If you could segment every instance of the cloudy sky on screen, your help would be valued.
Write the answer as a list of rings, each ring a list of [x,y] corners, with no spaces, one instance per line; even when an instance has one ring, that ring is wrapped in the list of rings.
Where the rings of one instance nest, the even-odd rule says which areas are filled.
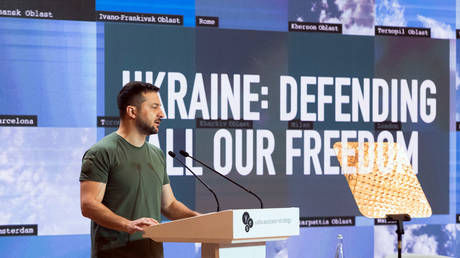
[[[38,235],[89,234],[89,220],[82,217],[79,204],[79,179],[81,164],[81,159],[86,149],[96,142],[96,128],[40,128],[0,127],[0,141],[2,145],[0,152],[0,202],[3,207],[0,211],[0,225],[17,224],[38,224]]]

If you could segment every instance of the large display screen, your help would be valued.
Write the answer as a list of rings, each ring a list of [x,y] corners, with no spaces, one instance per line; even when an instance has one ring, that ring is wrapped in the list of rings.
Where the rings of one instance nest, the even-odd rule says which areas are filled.
[[[183,150],[258,195],[266,207],[300,207],[300,236],[284,241],[267,243],[267,257],[330,257],[334,255],[338,234],[344,235],[345,257],[384,258],[396,252],[395,227],[384,220],[374,220],[361,215],[333,149],[333,143],[348,141],[380,141],[397,142],[405,151],[433,212],[432,217],[405,222],[403,253],[457,256],[460,205],[459,196],[457,133],[460,128],[458,30],[460,4],[454,1],[365,0],[251,1],[230,0],[120,1],[94,0],[81,1],[31,0],[8,0],[0,2],[0,140],[0,198],[0,253],[12,257],[88,257],[90,253],[90,220],[81,216],[79,194],[79,176],[82,156],[87,149],[117,128],[120,120],[115,97],[125,83],[132,80],[148,82],[158,86],[165,115],[158,134],[148,137],[147,141],[161,148],[163,152],[173,151],[216,192],[222,209],[260,208],[258,199],[199,164],[178,154]],[[214,212],[217,207],[213,196],[176,161],[165,155],[167,170],[176,198],[201,213]],[[200,244],[166,243],[165,257],[200,257]]]

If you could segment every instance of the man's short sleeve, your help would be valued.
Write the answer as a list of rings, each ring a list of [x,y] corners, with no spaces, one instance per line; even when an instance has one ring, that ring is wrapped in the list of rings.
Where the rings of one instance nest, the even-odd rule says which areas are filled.
[[[98,182],[107,183],[110,165],[109,164],[109,160],[107,155],[104,155],[103,151],[88,150],[84,155],[82,159],[82,163],[81,172],[79,180],[82,181],[94,181]]]

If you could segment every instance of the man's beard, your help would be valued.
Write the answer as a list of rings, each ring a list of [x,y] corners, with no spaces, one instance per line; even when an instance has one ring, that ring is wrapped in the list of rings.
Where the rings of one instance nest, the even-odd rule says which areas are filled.
[[[139,116],[137,120],[136,118],[136,128],[143,134],[147,135],[156,134],[158,133],[158,129],[153,126],[148,125],[148,123],[144,120],[141,118]]]

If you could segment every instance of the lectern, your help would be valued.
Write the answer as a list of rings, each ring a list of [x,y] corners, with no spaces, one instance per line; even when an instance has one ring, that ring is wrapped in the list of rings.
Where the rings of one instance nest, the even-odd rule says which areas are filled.
[[[202,243],[202,258],[228,258],[232,257],[245,258],[265,258],[265,242],[270,241],[285,240],[290,236],[299,235],[299,208],[293,208],[248,209],[227,210],[205,214],[198,216],[164,223],[146,228],[143,237],[152,239],[157,242],[198,242]]]

